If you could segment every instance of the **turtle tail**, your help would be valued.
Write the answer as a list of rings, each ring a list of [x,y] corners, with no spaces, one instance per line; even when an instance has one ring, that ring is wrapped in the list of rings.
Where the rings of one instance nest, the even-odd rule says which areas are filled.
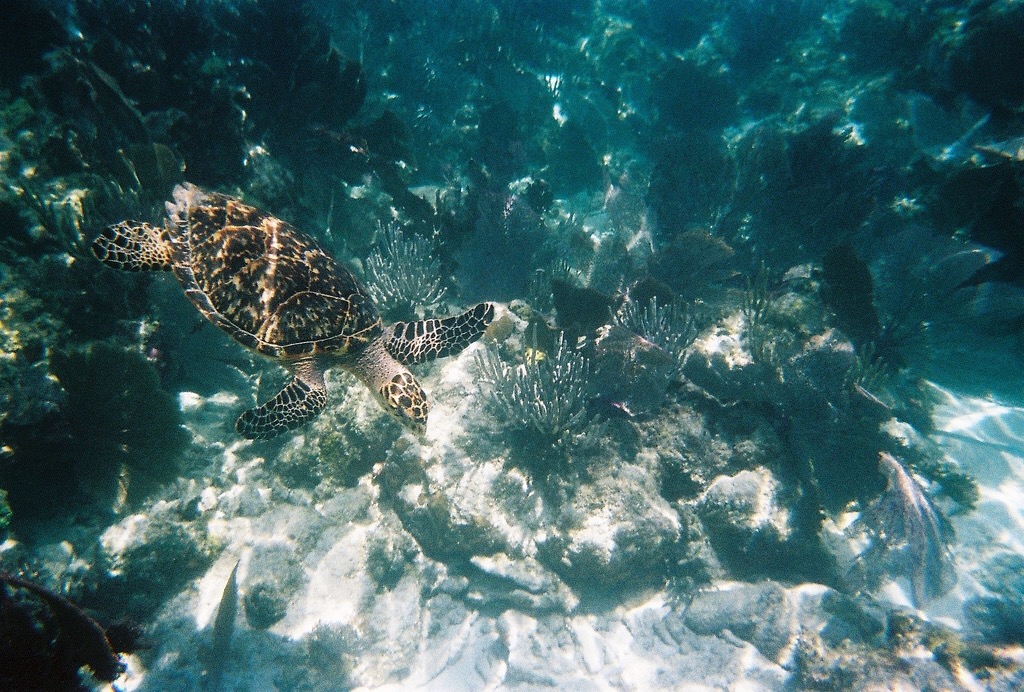
[[[105,228],[93,242],[91,247],[94,255],[106,265],[122,270],[131,271],[170,271],[172,267],[172,257],[171,246],[165,229],[154,226],[148,223],[135,221],[124,221]]]
[[[455,355],[480,338],[494,318],[495,308],[494,303],[480,303],[462,314],[444,319],[427,319],[414,322],[398,322],[388,327],[384,335],[386,348],[393,357],[405,364],[417,364],[433,359]]]

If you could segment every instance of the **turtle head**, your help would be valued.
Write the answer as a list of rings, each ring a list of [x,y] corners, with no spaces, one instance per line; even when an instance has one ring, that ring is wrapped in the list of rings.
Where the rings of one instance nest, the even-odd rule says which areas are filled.
[[[396,374],[379,388],[378,394],[387,411],[407,427],[419,434],[425,432],[429,406],[426,394],[412,375],[406,371]]]

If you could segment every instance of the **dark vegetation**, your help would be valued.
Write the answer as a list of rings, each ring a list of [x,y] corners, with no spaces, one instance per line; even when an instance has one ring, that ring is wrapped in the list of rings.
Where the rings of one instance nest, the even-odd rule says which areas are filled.
[[[64,518],[88,521],[93,513],[113,513],[121,507],[135,505],[162,484],[174,479],[180,473],[176,462],[191,439],[183,428],[175,399],[160,388],[158,374],[142,356],[106,342],[95,342],[69,352],[52,351],[48,367],[57,381],[50,402],[37,402],[37,411],[20,417],[7,416],[0,427],[0,434],[9,452],[0,462],[0,483],[9,490],[9,502],[14,515],[14,526],[30,533],[33,522],[58,520]]]
[[[79,676],[79,669],[85,666],[97,681],[113,682],[124,668],[117,654],[134,652],[138,647],[141,635],[137,628],[122,624],[111,625],[105,628],[74,603],[42,586],[16,576],[0,573],[0,649],[4,654],[0,663],[0,685],[6,690],[26,690],[81,691],[94,689]]]

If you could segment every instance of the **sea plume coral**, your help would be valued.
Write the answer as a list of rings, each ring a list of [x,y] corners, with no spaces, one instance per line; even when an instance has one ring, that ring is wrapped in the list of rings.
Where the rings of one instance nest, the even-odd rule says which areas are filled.
[[[400,320],[416,319],[424,311],[429,311],[439,306],[447,291],[441,280],[441,266],[432,243],[425,238],[406,232],[395,224],[382,229],[381,240],[366,261],[366,272],[369,286],[378,307],[387,317]]]
[[[525,361],[515,366],[504,363],[492,347],[477,356],[477,366],[480,373],[480,382],[485,385],[485,405],[506,430],[543,451],[566,451],[584,431],[590,419],[587,410],[587,386],[590,373],[589,363],[583,356],[567,345],[563,334],[559,334],[556,344],[545,355],[534,349]]]
[[[681,371],[688,347],[694,342],[697,335],[696,321],[692,312],[683,304],[676,302],[660,306],[656,295],[645,305],[641,305],[631,300],[625,302],[615,316],[615,322],[649,341],[666,352],[676,362],[671,374],[673,378]]]

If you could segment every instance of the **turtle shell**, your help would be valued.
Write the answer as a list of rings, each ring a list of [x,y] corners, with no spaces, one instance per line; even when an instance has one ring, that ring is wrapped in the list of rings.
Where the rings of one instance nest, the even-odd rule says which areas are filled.
[[[211,321],[242,344],[272,358],[291,359],[327,353],[338,355],[358,351],[381,333],[381,319],[371,297],[357,279],[310,238],[286,222],[234,198],[218,194],[199,193],[197,188],[176,191],[177,205],[167,204],[171,216],[174,271],[191,301]]]

